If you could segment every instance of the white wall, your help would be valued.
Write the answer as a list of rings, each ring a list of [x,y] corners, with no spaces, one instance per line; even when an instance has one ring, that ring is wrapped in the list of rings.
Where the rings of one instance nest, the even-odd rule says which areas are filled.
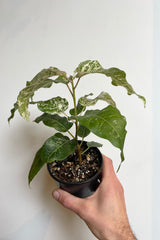
[[[159,92],[160,88],[160,67],[159,69],[160,63],[160,44],[159,46],[160,40],[160,3],[158,0],[154,0],[154,51],[153,72],[153,114],[154,118],[153,119],[153,131],[154,135],[153,148],[154,152],[153,171],[153,225],[153,236],[152,234],[153,240],[156,240],[160,238],[160,230],[159,226],[160,220],[160,206],[159,208],[160,198],[159,186],[160,176],[160,160],[159,162],[160,150],[159,146],[160,140],[160,109],[159,104],[160,100],[160,96]]]
[[[30,189],[27,184],[27,176],[34,154],[45,140],[54,132],[46,127],[42,127],[31,122],[27,123],[17,115],[9,127],[7,123],[10,108],[15,101],[19,90],[24,87],[26,81],[31,80],[33,76],[43,68],[51,66],[55,66],[70,73],[75,69],[79,62],[88,59],[98,59],[104,67],[118,67],[126,71],[128,80],[134,87],[137,92],[145,96],[147,100],[147,108],[143,109],[143,103],[135,96],[127,96],[126,91],[109,85],[105,77],[100,78],[96,76],[87,77],[80,82],[78,94],[83,95],[90,92],[97,94],[106,88],[110,91],[117,102],[122,114],[126,116],[128,122],[127,129],[128,133],[125,144],[125,152],[126,160],[118,175],[125,188],[126,201],[129,218],[133,229],[139,240],[151,240],[152,212],[151,198],[152,158],[152,59],[152,34],[153,28],[152,17],[152,0],[136,0],[132,1],[124,0],[83,0],[79,1],[71,0],[64,1],[60,0],[48,0],[44,1],[32,0],[25,1],[19,0],[0,0],[0,66],[1,78],[0,82],[1,112],[0,124],[1,128],[1,138],[0,143],[1,149],[0,190],[0,240],[42,240],[61,239],[70,240],[95,239],[81,220],[72,213],[62,207],[52,199],[51,192],[56,187],[55,183],[49,176],[45,167],[33,181]],[[116,169],[120,160],[118,151],[109,144],[102,140],[103,146],[103,153],[112,158]],[[48,93],[48,98],[60,91],[64,98],[68,96],[63,86],[56,86],[56,90],[50,89]],[[37,98],[45,96],[46,89],[36,94]],[[31,107],[32,119],[35,115],[35,110]]]

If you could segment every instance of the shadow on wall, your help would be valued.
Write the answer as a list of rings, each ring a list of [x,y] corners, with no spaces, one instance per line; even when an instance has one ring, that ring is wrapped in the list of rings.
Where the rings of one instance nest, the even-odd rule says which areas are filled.
[[[33,156],[31,159],[31,163],[33,158],[35,154],[35,153],[38,149],[44,142],[46,139],[55,133],[54,129],[52,130],[44,126],[44,128],[40,123],[39,125],[35,123],[30,122],[26,122],[22,119],[23,120],[16,121],[12,120],[11,124],[8,131],[8,134],[3,137],[7,137],[7,143],[8,143],[11,150],[10,151],[10,155],[15,158],[17,158],[13,160],[16,160],[19,155],[25,157],[25,156],[30,157],[30,155],[34,155]]]
[[[4,238],[0,238],[0,240],[34,240],[38,239],[39,240],[43,240],[45,236],[48,229],[48,226],[51,216],[42,211],[37,214],[30,220],[29,220],[20,227],[17,231],[13,233],[8,235],[8,237]]]
[[[30,205],[35,204],[39,207],[39,213],[32,218],[31,220],[27,220],[23,225],[19,227],[17,231],[7,234],[7,238],[0,238],[0,240],[29,240],[36,239],[43,240],[46,235],[48,231],[48,227],[50,226],[49,232],[57,231],[56,227],[59,229],[60,225],[63,226],[63,234],[66,233],[66,239],[69,239],[74,236],[76,237],[78,232],[79,239],[83,239],[84,237],[81,230],[77,227],[77,220],[79,225],[80,220],[71,212],[63,207],[52,198],[52,191],[57,187],[56,182],[52,179],[47,171],[46,165],[45,165],[35,178],[31,184],[31,187],[28,191],[27,178],[28,173],[33,159],[36,152],[46,139],[55,133],[51,128],[44,127],[37,125],[25,123],[21,123],[15,126],[12,125],[7,135],[6,140],[10,142],[10,149],[8,158],[16,165],[19,164],[21,165],[19,170],[20,172],[16,181],[18,181],[17,185],[20,193],[22,188],[29,201],[28,204],[26,198],[26,204]]]

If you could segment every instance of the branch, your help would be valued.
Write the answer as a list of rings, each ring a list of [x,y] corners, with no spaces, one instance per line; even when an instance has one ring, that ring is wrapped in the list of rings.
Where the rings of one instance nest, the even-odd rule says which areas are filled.
[[[69,136],[72,136],[73,139],[75,139],[74,135],[68,130],[67,132],[71,135]]]
[[[79,79],[78,79],[76,84],[74,88],[76,88],[80,80],[80,76]]]
[[[32,101],[28,103],[31,104],[36,104],[42,102],[40,101],[35,101],[37,102]]]
[[[68,89],[72,96],[73,96],[73,94],[68,84],[66,85]]]

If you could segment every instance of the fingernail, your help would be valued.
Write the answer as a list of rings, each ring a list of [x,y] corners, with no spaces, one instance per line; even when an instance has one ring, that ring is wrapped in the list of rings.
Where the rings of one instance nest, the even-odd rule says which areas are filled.
[[[59,199],[59,195],[60,195],[58,191],[54,191],[53,193],[53,197],[57,200]]]

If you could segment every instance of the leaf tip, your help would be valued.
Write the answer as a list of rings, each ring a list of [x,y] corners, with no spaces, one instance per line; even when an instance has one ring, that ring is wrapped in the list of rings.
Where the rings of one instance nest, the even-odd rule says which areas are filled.
[[[144,103],[144,108],[146,108],[146,101],[145,97],[143,101]]]
[[[10,126],[10,122],[11,118],[9,117],[7,120],[9,126]]]
[[[123,151],[122,150],[120,154],[121,158],[121,161],[118,167],[116,172],[118,173],[123,162],[125,160]]]
[[[146,106],[146,101],[145,97],[144,97],[140,95],[136,95],[143,101],[144,105],[144,109]]]
[[[118,173],[120,169],[122,162],[120,162],[120,163],[117,170],[116,169],[116,173]]]
[[[31,187],[31,182],[32,180],[30,176],[30,174],[29,172],[28,179],[28,185],[30,189]]]

